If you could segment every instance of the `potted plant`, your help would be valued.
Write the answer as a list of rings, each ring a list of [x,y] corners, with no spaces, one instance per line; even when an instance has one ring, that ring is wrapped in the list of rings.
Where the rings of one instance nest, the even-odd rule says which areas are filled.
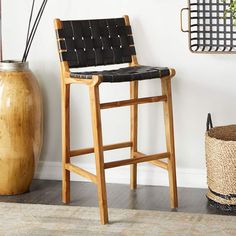
[[[29,67],[27,60],[29,52],[42,16],[48,0],[43,0],[37,13],[34,18],[34,12],[36,0],[32,0],[32,5],[29,18],[26,41],[24,52],[21,59],[19,61],[7,60],[3,60],[2,45],[2,40],[0,39],[1,48],[0,59],[1,59],[0,66],[0,195],[7,195],[24,193],[29,190],[38,161],[42,144],[42,124],[43,120],[42,105],[42,97],[37,80]]]
[[[236,0],[233,0],[228,6],[228,7],[225,12],[225,17],[227,14],[231,14],[231,18],[232,17],[234,21],[234,25],[236,26]],[[226,2],[225,0],[222,2]]]

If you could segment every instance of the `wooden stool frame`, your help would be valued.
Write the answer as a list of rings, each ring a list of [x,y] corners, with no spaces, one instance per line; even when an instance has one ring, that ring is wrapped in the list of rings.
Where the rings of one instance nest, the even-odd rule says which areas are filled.
[[[91,181],[97,185],[100,214],[100,219],[102,224],[108,224],[108,213],[107,198],[105,176],[105,169],[127,165],[131,165],[130,182],[131,189],[136,189],[137,185],[137,164],[143,162],[149,162],[154,165],[162,168],[168,171],[169,176],[170,194],[170,198],[171,208],[178,208],[178,203],[176,177],[175,150],[174,139],[173,114],[172,107],[171,82],[171,78],[175,76],[175,70],[170,68],[170,75],[166,77],[161,78],[162,92],[161,96],[138,98],[138,81],[134,81],[130,82],[130,99],[121,101],[105,103],[100,104],[99,86],[102,81],[102,77],[97,75],[92,76],[92,79],[88,79],[74,78],[70,77],[69,64],[65,61],[61,61],[61,83],[62,105],[62,165],[62,200],[65,204],[70,202],[70,172],[73,172]],[[153,102],[163,102],[164,106],[164,115],[166,135],[167,152],[153,155],[146,155],[138,151],[137,143],[138,115],[138,104],[152,103]],[[92,120],[94,147],[76,150],[70,150],[70,86],[73,84],[83,84],[87,85],[89,89],[91,110],[92,114]],[[130,106],[130,110],[131,114],[130,123],[131,134],[130,141],[103,146],[101,116],[101,110],[119,107]],[[96,175],[85,170],[70,163],[71,157],[83,155],[94,153],[96,162]],[[104,151],[119,149],[129,147],[131,150],[131,158],[123,160],[104,163]],[[60,19],[55,19],[55,29],[61,29],[62,25]],[[132,61],[129,66],[137,66],[138,62],[136,56],[132,56]],[[126,25],[130,25],[128,16],[124,16]],[[161,161],[166,157],[168,162]]]

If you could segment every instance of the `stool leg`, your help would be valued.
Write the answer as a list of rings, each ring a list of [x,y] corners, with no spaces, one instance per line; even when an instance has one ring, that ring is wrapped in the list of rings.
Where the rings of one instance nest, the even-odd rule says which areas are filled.
[[[137,152],[137,137],[138,129],[138,105],[132,105],[130,108],[130,125],[131,123],[130,132],[132,145],[131,150],[131,158],[135,158],[134,156],[134,152]],[[137,164],[134,164],[130,166],[130,188],[133,190],[137,188]],[[130,83],[130,98],[133,99],[137,99],[138,97],[138,81],[133,81],[131,82]]]
[[[62,199],[63,203],[69,203],[70,201],[70,171],[66,170],[64,165],[70,162],[69,151],[70,153],[70,85],[64,85],[62,88]]]
[[[103,148],[102,133],[101,118],[100,107],[99,88],[96,84],[95,86],[90,87],[90,98],[92,117],[93,132],[94,146],[95,155],[96,163],[97,186],[98,190],[98,196],[100,212],[100,219],[102,224],[107,224],[108,222],[108,213],[107,200],[106,187],[105,178],[104,163]]]
[[[167,100],[164,104],[164,118],[165,122],[166,138],[167,152],[171,153],[170,154],[170,157],[168,161],[168,172],[169,176],[170,194],[171,208],[177,208],[178,206],[177,186],[176,179],[176,174],[175,153],[174,134],[173,117],[172,102],[171,81],[171,77],[166,77],[161,79],[162,87],[162,93],[167,96]]]

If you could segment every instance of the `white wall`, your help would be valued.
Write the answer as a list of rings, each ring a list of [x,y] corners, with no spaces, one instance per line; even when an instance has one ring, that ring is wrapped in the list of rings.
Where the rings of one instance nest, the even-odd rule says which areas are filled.
[[[173,81],[173,94],[178,180],[180,186],[202,187],[206,186],[205,172],[204,139],[206,116],[208,112],[212,112],[216,124],[226,124],[235,123],[236,117],[235,103],[236,97],[235,89],[236,85],[235,71],[236,55],[196,55],[189,52],[187,34],[181,33],[179,15],[180,9],[186,5],[188,1],[158,0],[149,0],[145,1],[137,0],[89,0],[85,1],[71,0],[64,1],[60,0],[49,0],[49,2],[31,50],[29,57],[31,67],[38,78],[43,93],[44,101],[45,120],[44,129],[44,144],[39,169],[36,176],[43,178],[53,178],[60,179],[60,157],[61,153],[60,132],[60,88],[58,58],[53,25],[53,18],[75,19],[118,17],[128,13],[132,24],[139,62],[143,64],[174,67],[177,71],[177,75]],[[25,40],[26,26],[31,0],[3,0],[3,17],[4,55],[5,59],[17,59],[21,57]],[[140,152],[152,153],[165,149],[163,136],[164,131],[161,105],[143,105],[140,110],[139,137]],[[91,146],[92,142],[89,111],[88,94],[85,86],[74,86],[72,92],[72,131],[71,135],[73,148]],[[104,125],[104,144],[109,143],[128,140],[129,128],[128,124],[129,114],[128,108],[122,108],[117,110],[103,111]],[[164,172],[147,164],[142,164],[140,168],[139,184],[167,184],[167,178]],[[102,101],[128,97],[128,83],[120,85],[114,85],[106,84],[101,87]],[[160,90],[160,84],[159,80],[140,82],[140,96],[157,94]],[[128,182],[128,168],[124,167],[108,171],[108,182]],[[128,150],[122,150],[117,152],[113,151],[106,154],[106,159],[128,157]],[[77,163],[89,169],[93,169],[94,163],[92,157],[78,159]]]

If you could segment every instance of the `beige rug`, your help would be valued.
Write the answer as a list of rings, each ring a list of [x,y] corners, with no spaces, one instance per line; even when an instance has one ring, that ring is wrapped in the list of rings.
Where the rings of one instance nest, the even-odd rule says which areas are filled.
[[[110,224],[103,226],[99,224],[99,213],[97,208],[66,206],[33,205],[29,204],[0,203],[0,236],[56,236],[92,236],[109,235],[139,236],[143,235],[148,236],[236,236],[236,216],[224,216],[166,212],[150,211],[109,209],[110,219]]]

